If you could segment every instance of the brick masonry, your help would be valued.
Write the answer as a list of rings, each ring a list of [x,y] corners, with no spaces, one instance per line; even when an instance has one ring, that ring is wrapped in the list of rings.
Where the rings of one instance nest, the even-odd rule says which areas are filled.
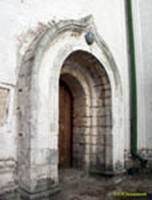
[[[112,165],[112,137],[111,132],[112,126],[111,95],[111,87],[109,82],[108,77],[103,67],[94,57],[87,53],[81,52],[83,51],[78,51],[69,56],[64,63],[61,73],[61,78],[66,82],[70,89],[73,94],[74,103],[73,114],[73,162],[74,166],[81,168],[89,167],[96,169],[104,170]],[[83,75],[84,75],[85,73],[85,79]]]

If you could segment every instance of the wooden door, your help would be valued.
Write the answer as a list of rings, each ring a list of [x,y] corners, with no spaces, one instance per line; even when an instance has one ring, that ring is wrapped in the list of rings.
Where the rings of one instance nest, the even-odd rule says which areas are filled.
[[[72,96],[68,88],[64,82],[60,82],[60,86],[59,103],[59,167],[70,167],[72,162]]]

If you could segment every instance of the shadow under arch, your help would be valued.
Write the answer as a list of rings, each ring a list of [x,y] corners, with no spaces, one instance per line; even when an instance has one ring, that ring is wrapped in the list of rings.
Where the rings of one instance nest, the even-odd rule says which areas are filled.
[[[103,66],[93,55],[88,52],[82,50],[78,50],[73,52],[64,60],[61,70],[60,74],[61,78],[64,74],[64,80],[71,89],[78,94],[74,99],[76,103],[73,110],[77,113],[77,116],[74,112],[74,117],[76,116],[76,119],[74,118],[74,122],[77,121],[73,128],[75,135],[73,135],[77,138],[76,143],[76,154],[75,156],[79,167],[84,165],[87,166],[88,170],[104,172],[102,171],[112,170],[112,153],[113,149],[112,140],[112,103],[111,99],[112,95],[110,82],[107,74]],[[82,97],[77,90],[73,88],[74,83],[66,74],[74,76],[79,80],[79,84],[83,85],[84,92]],[[89,103],[87,106],[84,101],[82,105],[82,99]],[[88,113],[85,112],[87,109]]]
[[[59,145],[59,150],[58,148],[59,156],[59,161],[61,156],[66,157],[63,164],[63,168],[71,167],[74,168],[83,168],[83,169],[87,167],[87,162],[85,158],[86,153],[85,142],[85,138],[86,132],[90,131],[91,126],[90,123],[90,119],[88,122],[88,126],[87,130],[84,128],[82,128],[83,124],[84,124],[85,116],[88,116],[89,110],[88,112],[87,106],[89,106],[90,101],[89,94],[87,94],[87,88],[84,88],[79,81],[76,76],[72,76],[72,74],[63,72],[65,73],[61,73],[60,78],[60,85],[59,90],[61,94],[59,96],[59,101],[61,105],[59,106],[59,134],[58,139],[60,144]],[[67,90],[68,88],[72,96],[72,102],[71,107],[70,105],[71,110],[67,110],[68,105],[66,104],[68,103],[67,98],[64,94],[64,90]],[[71,158],[71,163],[70,165],[65,165],[64,167],[64,163],[67,164],[66,159],[68,162]],[[70,146],[71,152],[68,151],[69,148]],[[65,151],[61,152],[62,149],[67,151]],[[71,138],[69,140],[69,138],[71,134]],[[64,89],[62,93],[62,88]],[[59,139],[62,138],[62,141]],[[63,107],[61,107],[62,104]],[[69,126],[71,127],[66,127]]]

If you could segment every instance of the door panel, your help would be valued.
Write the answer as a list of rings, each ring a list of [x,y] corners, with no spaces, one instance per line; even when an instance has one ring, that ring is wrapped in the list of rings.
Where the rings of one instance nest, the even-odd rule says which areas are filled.
[[[59,166],[62,167],[69,167],[71,166],[72,156],[72,97],[70,92],[66,85],[62,82],[60,82],[60,86],[59,103]]]

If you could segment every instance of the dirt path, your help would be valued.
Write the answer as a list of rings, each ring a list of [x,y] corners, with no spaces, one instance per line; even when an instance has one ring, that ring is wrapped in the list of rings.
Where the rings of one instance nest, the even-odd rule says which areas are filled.
[[[147,192],[152,193],[152,175],[146,175],[124,176],[119,176],[111,178],[109,178],[98,176],[88,176],[84,174],[84,172],[72,169],[68,170],[65,170],[60,172],[60,180],[61,192],[56,195],[51,199],[56,200],[107,200],[114,199],[114,195],[113,197],[114,192]]]

